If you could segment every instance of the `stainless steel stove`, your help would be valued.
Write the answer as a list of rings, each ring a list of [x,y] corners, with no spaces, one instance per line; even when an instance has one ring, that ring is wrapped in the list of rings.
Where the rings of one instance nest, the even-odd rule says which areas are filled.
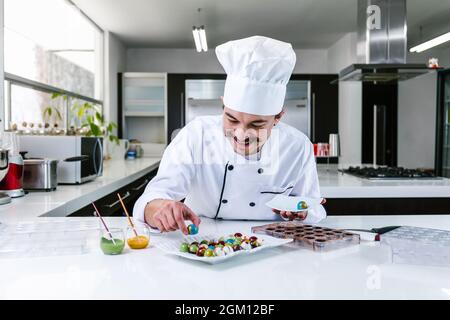
[[[341,172],[362,178],[373,180],[392,180],[415,179],[421,179],[425,180],[430,179],[442,179],[441,177],[437,177],[432,170],[416,169],[408,169],[400,167],[357,167],[350,167],[347,169],[340,170]]]

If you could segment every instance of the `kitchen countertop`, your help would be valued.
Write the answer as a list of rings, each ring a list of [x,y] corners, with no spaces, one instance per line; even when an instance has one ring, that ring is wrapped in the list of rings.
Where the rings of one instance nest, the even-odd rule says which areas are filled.
[[[327,165],[317,165],[321,193],[324,198],[450,198],[450,179],[424,180],[413,179],[397,180],[373,180],[365,179],[342,173],[337,170],[342,166],[330,165],[327,171]]]
[[[101,252],[75,256],[65,256],[0,260],[0,299],[257,299],[450,299],[450,268],[390,264],[389,247],[373,242],[364,242],[360,245],[325,253],[317,253],[304,249],[282,247],[266,250],[252,256],[241,256],[219,265],[209,265],[168,255],[153,246],[140,252],[127,249],[121,256],[105,256]],[[450,230],[450,216],[377,216],[355,217],[329,217],[320,225],[342,228],[368,228],[392,225],[412,225]],[[199,232],[222,234],[238,232],[248,233],[251,227],[265,222],[218,221],[203,219]],[[109,218],[108,223],[115,225],[125,225],[125,218]],[[152,237],[152,242],[159,237],[181,237],[180,232]],[[81,218],[38,218],[52,220]]]
[[[18,221],[43,215],[48,216],[66,216],[90,203],[103,197],[117,189],[122,187],[138,179],[158,167],[161,158],[140,158],[133,160],[109,160],[104,162],[104,166],[103,175],[92,181],[79,185],[58,185],[57,190],[50,192],[31,192],[23,197],[12,199],[12,203],[0,206],[0,222],[10,221],[13,220]]]

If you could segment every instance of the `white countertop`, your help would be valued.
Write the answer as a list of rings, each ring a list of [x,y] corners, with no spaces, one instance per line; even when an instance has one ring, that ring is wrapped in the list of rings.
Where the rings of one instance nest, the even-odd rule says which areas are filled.
[[[161,158],[140,158],[133,160],[109,160],[104,162],[104,168],[103,175],[95,180],[79,185],[58,185],[57,190],[50,192],[31,192],[23,197],[12,199],[12,203],[0,206],[0,221],[9,221],[14,220],[18,221],[43,215],[50,216],[66,216],[96,200],[136,180],[155,169],[159,164]]]
[[[379,243],[367,242],[360,245],[325,253],[317,253],[304,249],[284,247],[266,250],[252,256],[241,256],[219,265],[209,265],[168,255],[153,246],[140,252],[127,249],[121,256],[106,256],[99,252],[83,255],[20,259],[0,259],[0,299],[288,299],[450,299],[450,268],[390,264],[389,248]],[[392,225],[411,225],[437,228],[450,230],[450,216],[371,216],[367,217],[329,217],[321,224],[330,227],[353,228],[368,228]],[[216,221],[203,219],[199,232],[223,234],[238,232],[248,233],[251,226],[263,224],[263,222]],[[109,218],[109,224],[125,224],[124,218]],[[43,219],[76,219],[72,218],[38,218]],[[182,236],[177,233],[163,236]]]
[[[426,180],[411,179],[401,180],[372,180],[360,178],[338,172],[338,165],[330,165],[327,171],[327,165],[317,165],[318,170],[319,182],[322,196],[326,198],[450,198],[450,179]]]

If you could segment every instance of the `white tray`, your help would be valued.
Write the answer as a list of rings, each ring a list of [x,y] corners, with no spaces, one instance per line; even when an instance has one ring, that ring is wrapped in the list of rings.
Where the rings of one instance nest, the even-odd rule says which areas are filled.
[[[321,204],[322,199],[320,198],[295,197],[294,196],[276,195],[273,199],[266,203],[267,206],[274,209],[282,211],[299,212],[306,211],[316,206]],[[305,201],[309,208],[301,210],[297,209],[297,204],[302,201]]]
[[[280,239],[264,235],[248,234],[248,236],[255,236],[264,241],[261,246],[250,250],[243,250],[237,251],[225,256],[215,257],[199,257],[195,254],[180,252],[180,247],[183,242],[191,243],[195,241],[199,242],[202,240],[216,240],[224,235],[215,236],[213,235],[203,235],[187,236],[181,239],[161,239],[154,245],[158,248],[169,254],[179,256],[187,259],[204,262],[210,264],[217,264],[228,260],[240,255],[250,255],[266,249],[284,245],[293,241],[292,239]]]

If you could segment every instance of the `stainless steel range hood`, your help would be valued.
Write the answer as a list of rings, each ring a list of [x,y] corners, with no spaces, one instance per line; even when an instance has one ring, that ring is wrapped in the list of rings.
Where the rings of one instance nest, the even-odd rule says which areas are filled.
[[[396,82],[413,78],[429,72],[435,69],[429,69],[426,64],[406,64],[407,44],[407,31],[406,0],[358,0],[358,26],[357,63],[351,65],[340,72],[339,77],[340,81]]]

